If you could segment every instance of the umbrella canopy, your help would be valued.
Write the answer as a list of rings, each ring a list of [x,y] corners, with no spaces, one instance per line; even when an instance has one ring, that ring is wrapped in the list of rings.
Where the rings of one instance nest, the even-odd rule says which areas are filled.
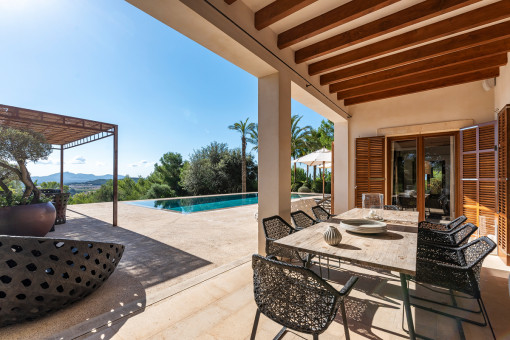
[[[323,165],[324,162],[329,163],[331,163],[331,151],[325,148],[321,149],[301,157],[295,160],[295,162],[302,163],[312,166],[319,165]]]

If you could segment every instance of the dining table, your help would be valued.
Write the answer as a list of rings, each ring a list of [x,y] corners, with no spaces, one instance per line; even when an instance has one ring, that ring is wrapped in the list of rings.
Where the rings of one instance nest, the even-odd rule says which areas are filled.
[[[407,282],[410,276],[416,276],[416,265],[418,212],[410,211],[400,211],[384,210],[383,217],[387,228],[386,232],[375,234],[362,234],[349,231],[340,222],[352,219],[363,219],[363,209],[356,208],[335,216],[325,222],[321,222],[282,238],[273,242],[279,246],[293,249],[326,258],[349,262],[355,265],[360,265],[377,269],[389,270],[399,273],[403,300],[403,304],[408,326],[409,339],[415,339],[414,324],[410,306],[409,293]],[[329,226],[334,226],[341,232],[342,239],[340,244],[333,246],[326,243],[323,234]]]

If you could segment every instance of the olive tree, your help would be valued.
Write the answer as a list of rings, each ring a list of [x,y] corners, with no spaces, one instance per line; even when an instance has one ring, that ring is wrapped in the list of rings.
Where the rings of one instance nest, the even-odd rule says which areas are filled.
[[[27,163],[31,161],[34,162],[45,159],[51,154],[51,145],[47,143],[45,137],[41,134],[33,131],[17,129],[6,127],[0,127],[0,168],[17,176],[20,181],[24,184],[25,189],[22,197],[26,199],[33,195],[30,203],[38,203],[40,199],[40,191],[33,182],[27,167]]]

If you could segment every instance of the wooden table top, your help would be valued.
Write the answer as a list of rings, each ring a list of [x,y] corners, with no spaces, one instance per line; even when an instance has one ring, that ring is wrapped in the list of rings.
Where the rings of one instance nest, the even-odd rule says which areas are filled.
[[[371,267],[395,271],[401,273],[412,275],[416,275],[417,227],[400,224],[387,224],[388,232],[381,234],[358,234],[347,231],[337,222],[332,221],[320,223],[275,241],[275,243],[283,247],[292,248],[308,253],[343,260]],[[330,246],[324,241],[323,234],[329,225],[336,226],[343,236],[340,244],[336,246]]]
[[[383,216],[386,223],[390,224],[397,224],[411,226],[417,226],[418,222],[419,214],[417,211],[405,211],[387,210],[383,210]],[[358,208],[355,208],[336,216],[332,218],[332,221],[339,223],[341,219],[363,219],[362,209]]]

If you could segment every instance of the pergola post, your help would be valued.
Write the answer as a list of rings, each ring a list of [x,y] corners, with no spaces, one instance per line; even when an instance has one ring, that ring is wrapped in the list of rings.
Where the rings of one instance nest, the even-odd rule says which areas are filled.
[[[60,187],[61,193],[64,193],[64,145],[61,145],[60,152]]]
[[[262,219],[274,215],[279,215],[290,223],[291,180],[291,82],[288,76],[280,73],[275,73],[258,79],[258,122],[259,126],[258,173],[258,221],[258,250],[259,254],[265,254],[265,237],[262,226]]]
[[[118,222],[117,217],[118,219],[118,126],[114,126],[114,133],[113,138],[114,136],[113,151],[113,226],[117,226]]]

